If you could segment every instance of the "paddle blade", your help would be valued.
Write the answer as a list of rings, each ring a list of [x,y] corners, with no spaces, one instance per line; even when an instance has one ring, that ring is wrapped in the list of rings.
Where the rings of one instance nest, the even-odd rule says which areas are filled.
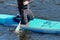
[[[17,27],[14,32],[17,34],[19,34],[20,29],[21,25],[19,24],[21,23],[20,21]]]

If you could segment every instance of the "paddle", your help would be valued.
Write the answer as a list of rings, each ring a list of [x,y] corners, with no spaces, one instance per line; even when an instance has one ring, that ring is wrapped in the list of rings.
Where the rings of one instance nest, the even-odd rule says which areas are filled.
[[[15,33],[18,34],[19,34],[20,29],[21,27],[21,23],[20,25],[21,22],[21,20],[15,30]]]
[[[20,31],[21,27],[27,27],[27,25],[22,25],[21,22],[22,21],[20,21],[14,32],[17,34],[19,34],[21,30]]]

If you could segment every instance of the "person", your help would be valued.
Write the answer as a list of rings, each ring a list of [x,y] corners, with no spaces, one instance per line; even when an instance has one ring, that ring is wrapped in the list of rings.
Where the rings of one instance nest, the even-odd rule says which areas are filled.
[[[28,0],[17,0],[18,4],[19,15],[18,15],[13,19],[18,22],[18,21],[14,19],[19,18],[21,18],[21,24],[25,25],[26,24],[31,20],[35,19],[34,18],[33,13],[32,14],[31,10],[28,9],[28,4],[32,1]],[[30,2],[29,3],[29,1],[30,1]]]

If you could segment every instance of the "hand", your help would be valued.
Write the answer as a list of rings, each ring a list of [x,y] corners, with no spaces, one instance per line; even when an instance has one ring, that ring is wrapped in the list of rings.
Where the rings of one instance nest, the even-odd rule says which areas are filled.
[[[25,1],[24,4],[25,5],[29,4],[29,1]]]

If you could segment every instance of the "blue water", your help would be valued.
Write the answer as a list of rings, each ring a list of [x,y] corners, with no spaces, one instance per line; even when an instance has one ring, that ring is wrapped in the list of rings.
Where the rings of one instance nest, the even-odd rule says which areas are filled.
[[[32,3],[28,5],[32,6],[30,8],[34,14],[36,16],[34,17],[42,18],[40,17],[47,19],[53,20],[60,21],[60,0],[36,0]],[[17,15],[15,14],[19,13],[17,7],[17,0],[7,0],[2,3],[0,3],[0,14],[4,14]],[[27,39],[30,40],[60,40],[60,35],[54,34],[45,34],[32,32],[28,31],[28,33],[27,31],[25,35],[26,35],[25,39],[26,38],[25,40]],[[9,29],[13,29],[15,28],[10,28],[3,25],[0,25],[0,40],[20,40],[22,38],[18,36],[20,35],[16,35],[13,31],[9,31]]]

